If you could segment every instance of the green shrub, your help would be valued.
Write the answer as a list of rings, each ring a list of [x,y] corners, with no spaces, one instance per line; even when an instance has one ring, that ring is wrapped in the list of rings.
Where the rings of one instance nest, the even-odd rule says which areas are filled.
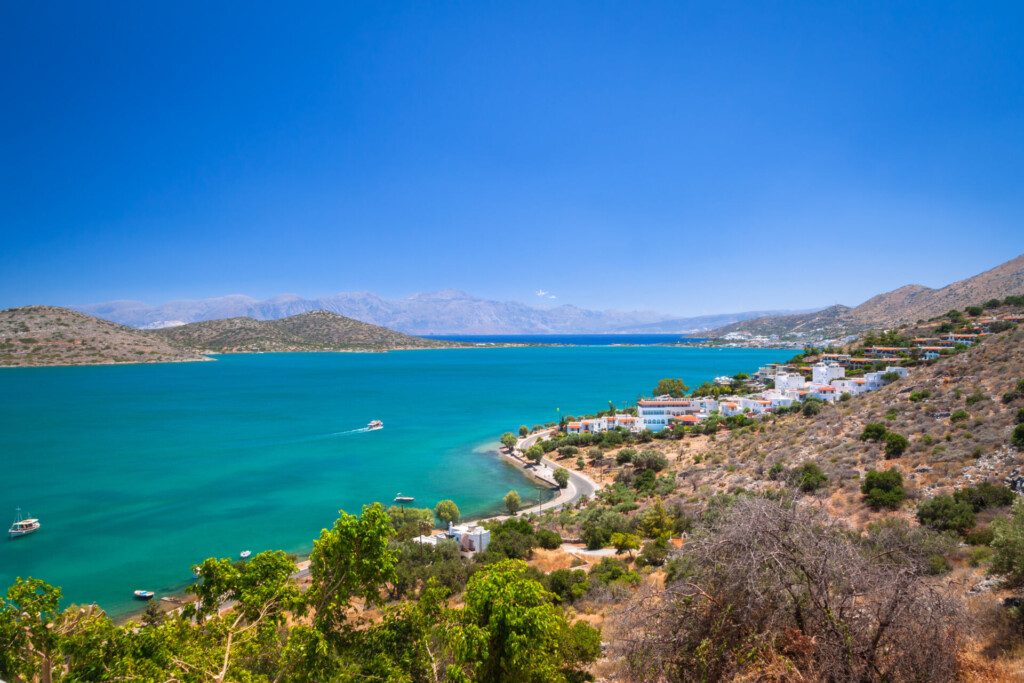
[[[982,306],[972,305],[973,306],[968,306],[964,309],[967,314],[973,317],[980,316],[984,310]]]
[[[586,572],[578,569],[557,569],[546,575],[543,582],[548,590],[558,597],[559,601],[567,604],[571,604],[585,595],[590,586]]]
[[[898,508],[906,497],[901,474],[895,467],[884,471],[869,470],[866,474],[861,487],[861,491],[867,504],[874,509],[887,508]]]
[[[822,487],[828,482],[828,478],[818,465],[812,462],[806,462],[794,470],[791,476],[793,482],[802,492],[809,493],[817,490]]]
[[[910,393],[909,398],[910,402],[920,402],[932,396],[930,390],[915,390]]]
[[[1012,445],[1019,450],[1024,451],[1024,423],[1015,426],[1015,427],[1012,433],[1011,440]]]
[[[804,416],[813,416],[819,414],[824,404],[822,400],[814,398],[808,398],[803,401],[801,411]]]
[[[988,399],[988,396],[983,393],[979,390],[976,390],[966,397],[965,402],[967,406],[971,406],[986,400]]]
[[[951,413],[950,418],[951,422],[956,423],[965,421],[969,419],[969,415],[966,410],[960,409]]]
[[[1004,394],[1001,400],[1005,403],[1010,403],[1024,396],[1024,379],[1022,379],[1017,381],[1014,389]]]
[[[606,586],[617,583],[626,584],[637,584],[641,581],[640,577],[636,572],[629,569],[625,562],[614,558],[606,557],[601,560],[591,571],[589,577],[592,583]]]
[[[955,499],[967,502],[976,513],[988,508],[1008,506],[1016,499],[1016,494],[1006,485],[983,482],[976,486],[959,489],[953,493]]]
[[[955,531],[961,533],[974,526],[975,522],[974,510],[968,502],[956,499],[952,496],[946,495],[938,495],[920,503],[917,509],[917,518],[921,524],[937,531]]]
[[[950,563],[944,555],[938,554],[934,554],[930,556],[929,555],[925,569],[926,573],[932,575],[940,575],[949,572],[952,568]]]
[[[987,526],[979,526],[970,530],[964,534],[964,539],[968,544],[976,546],[989,546],[994,538],[994,534],[991,528]]]
[[[864,428],[860,436],[861,440],[879,441],[884,438],[888,431],[886,425],[879,423],[869,423]]]
[[[901,456],[905,451],[909,444],[908,438],[894,432],[887,432],[884,438],[885,444],[885,453],[888,458],[896,458]]]
[[[557,532],[547,529],[540,529],[535,533],[538,545],[542,548],[551,550],[559,548],[562,543],[562,538]]]
[[[667,460],[665,456],[654,450],[644,450],[637,454],[633,460],[634,468],[638,470],[649,470],[655,472],[663,470],[667,465]]]
[[[636,560],[637,566],[662,566],[668,558],[668,549],[667,542],[661,539],[657,539],[648,542],[644,545]]]
[[[632,448],[622,448],[616,455],[616,460],[618,464],[622,465],[633,461],[634,457],[637,455],[637,451]]]
[[[968,564],[972,567],[978,567],[990,562],[993,556],[993,550],[989,547],[983,545],[981,546],[971,548],[968,552]]]
[[[783,472],[785,468],[781,463],[777,462],[768,469],[767,475],[770,480],[777,480]]]
[[[1024,424],[1024,408],[1019,408],[1014,421],[1018,424]]]
[[[1004,575],[1011,586],[1019,586],[1024,584],[1024,500],[1016,500],[1012,508],[1009,517],[994,520],[991,525],[994,536],[991,545],[994,551],[991,572]]]

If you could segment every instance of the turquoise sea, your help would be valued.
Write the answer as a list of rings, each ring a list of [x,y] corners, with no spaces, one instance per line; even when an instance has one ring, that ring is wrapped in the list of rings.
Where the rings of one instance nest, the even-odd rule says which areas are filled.
[[[215,362],[0,370],[0,522],[7,524],[17,506],[41,519],[43,529],[27,538],[0,541],[0,591],[17,576],[37,576],[63,588],[66,603],[95,601],[114,615],[136,608],[130,592],[139,587],[163,593],[181,589],[191,578],[191,565],[211,555],[235,557],[242,549],[307,552],[321,528],[332,524],[339,509],[357,511],[364,502],[391,500],[398,491],[416,497],[416,505],[431,506],[440,498],[454,498],[465,515],[481,515],[499,509],[501,497],[512,487],[532,501],[539,493],[519,472],[494,455],[494,445],[501,432],[557,419],[559,413],[578,414],[630,403],[664,377],[682,377],[693,386],[716,375],[731,374],[792,356],[792,350],[596,346],[392,352],[384,354],[324,353],[219,356]],[[384,420],[383,431],[358,432],[371,418]]]

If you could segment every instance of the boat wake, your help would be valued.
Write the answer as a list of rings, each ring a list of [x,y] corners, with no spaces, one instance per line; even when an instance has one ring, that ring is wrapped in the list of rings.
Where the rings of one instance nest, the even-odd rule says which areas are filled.
[[[367,427],[354,429],[332,433],[327,435],[329,437],[334,437],[374,431]]]

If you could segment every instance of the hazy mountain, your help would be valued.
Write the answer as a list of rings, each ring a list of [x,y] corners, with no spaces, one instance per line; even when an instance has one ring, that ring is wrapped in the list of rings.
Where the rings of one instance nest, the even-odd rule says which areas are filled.
[[[785,310],[763,311],[753,311],[734,313],[716,314],[673,319],[624,328],[616,331],[625,333],[670,334],[693,334],[711,330],[735,323],[770,316],[777,316],[810,313],[819,309],[814,309],[810,311],[791,311]]]
[[[314,311],[275,320],[256,320],[252,318],[240,317],[194,323],[145,332],[177,347],[219,352],[257,352],[379,350],[426,348],[444,348],[454,344],[437,340],[422,339],[325,311]]]
[[[646,311],[593,311],[569,305],[541,309],[515,302],[503,302],[483,299],[455,290],[444,290],[436,292],[416,294],[402,299],[385,299],[369,292],[347,292],[316,299],[306,299],[290,294],[263,300],[237,295],[197,300],[174,301],[158,305],[149,305],[135,301],[118,301],[76,307],[81,311],[116,322],[137,327],[158,328],[178,324],[237,317],[248,317],[259,320],[273,320],[315,310],[327,310],[347,317],[411,334],[457,333],[461,334],[564,333],[612,332],[670,319],[669,315]]]
[[[962,309],[967,306],[980,304],[990,299],[1002,299],[1009,295],[1024,295],[1024,254],[994,268],[969,278],[935,289],[916,284],[907,285],[875,296],[854,308],[835,306],[809,314],[765,317],[736,323],[712,330],[712,336],[723,336],[730,333],[797,339],[822,339],[833,338],[870,329],[888,328],[938,316],[952,309]]]

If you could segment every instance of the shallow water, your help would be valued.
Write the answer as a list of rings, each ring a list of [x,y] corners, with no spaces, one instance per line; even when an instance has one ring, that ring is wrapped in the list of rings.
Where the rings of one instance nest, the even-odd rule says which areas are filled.
[[[179,589],[191,579],[190,566],[210,555],[235,557],[241,549],[307,552],[320,529],[333,523],[339,508],[356,512],[364,502],[391,500],[397,492],[416,497],[416,505],[432,506],[441,498],[453,498],[466,516],[498,510],[503,494],[515,487],[526,500],[535,500],[539,492],[517,470],[493,455],[492,445],[502,431],[558,419],[559,414],[590,412],[633,401],[663,377],[684,377],[691,387],[716,375],[755,370],[759,365],[789,358],[793,350],[605,346],[415,351],[382,354],[312,353],[219,356],[217,362],[0,370],[0,523],[18,507],[42,520],[42,530],[22,539],[0,542],[0,591],[17,576],[37,576],[63,588],[66,602],[96,602],[115,615],[135,607],[130,591],[140,587],[163,593]],[[384,430],[359,431],[372,419],[384,420]]]

